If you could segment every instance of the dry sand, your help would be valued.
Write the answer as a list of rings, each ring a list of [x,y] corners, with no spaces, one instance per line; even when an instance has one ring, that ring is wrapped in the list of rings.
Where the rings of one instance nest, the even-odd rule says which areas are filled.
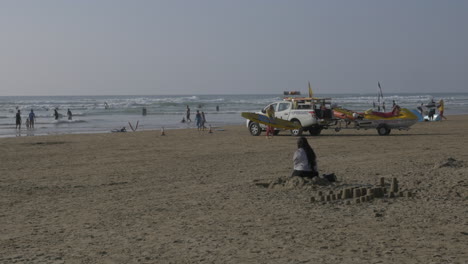
[[[410,131],[394,131],[388,136],[378,136],[375,130],[324,131],[319,137],[306,136],[317,153],[321,173],[335,173],[340,181],[333,185],[294,189],[285,188],[265,189],[268,182],[290,174],[297,139],[284,132],[270,140],[251,136],[244,126],[225,127],[225,131],[216,131],[212,134],[198,132],[192,129],[166,131],[167,136],[161,136],[159,131],[128,133],[71,135],[0,138],[0,263],[468,263],[468,116],[450,116],[448,121],[416,124]],[[366,203],[346,205],[344,201],[326,202],[310,202],[310,197],[317,197],[317,191],[335,190],[344,186],[363,186],[377,183],[380,177],[398,178],[400,189],[413,191],[415,197],[379,198]]]

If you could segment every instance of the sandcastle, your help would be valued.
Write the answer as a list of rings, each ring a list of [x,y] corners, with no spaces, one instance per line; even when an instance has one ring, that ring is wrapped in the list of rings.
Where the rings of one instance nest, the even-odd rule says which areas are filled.
[[[331,191],[318,191],[317,196],[310,199],[311,202],[330,202],[342,200],[347,205],[354,203],[358,204],[371,201],[374,199],[384,198],[407,197],[413,197],[413,193],[410,191],[400,191],[398,182],[397,178],[392,178],[388,190],[383,176],[379,180],[378,184],[368,187],[355,187],[343,188],[339,190]]]
[[[272,189],[276,189],[280,188],[287,189],[297,189],[317,192],[315,196],[310,197],[310,203],[321,202],[323,203],[328,202],[332,203],[337,202],[343,202],[347,205],[352,204],[357,204],[369,202],[375,199],[387,198],[406,197],[410,198],[415,196],[411,191],[401,191],[398,182],[397,178],[391,178],[390,183],[387,185],[384,177],[379,178],[378,184],[373,185],[357,186],[341,188],[334,183],[318,177],[315,177],[311,179],[296,176],[294,177],[280,177],[272,181],[253,180],[257,186]],[[325,190],[326,186],[331,186],[335,190]]]

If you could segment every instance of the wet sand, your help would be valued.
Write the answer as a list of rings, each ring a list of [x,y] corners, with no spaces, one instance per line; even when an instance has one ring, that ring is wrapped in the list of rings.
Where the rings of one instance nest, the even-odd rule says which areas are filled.
[[[192,129],[166,130],[166,136],[160,136],[160,131],[5,138],[0,138],[0,263],[468,263],[468,115],[448,116],[449,121],[415,124],[410,131],[394,131],[388,136],[379,136],[375,130],[348,130],[337,133],[329,129],[317,137],[306,136],[318,155],[320,173],[335,173],[339,181],[334,185],[305,188],[266,188],[268,182],[290,174],[297,139],[284,132],[270,140],[251,136],[244,126],[231,126],[210,134]],[[320,191],[336,190],[344,186],[365,186],[377,183],[382,176],[386,179],[397,178],[401,191],[410,191],[414,197],[382,198],[363,203],[346,205],[346,201],[318,202],[309,201]]]

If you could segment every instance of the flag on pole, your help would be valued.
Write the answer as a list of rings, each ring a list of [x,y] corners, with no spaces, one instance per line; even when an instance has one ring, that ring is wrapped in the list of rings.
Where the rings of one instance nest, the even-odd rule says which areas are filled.
[[[378,85],[380,92],[379,96],[383,99],[383,96],[382,89],[379,81],[378,84]]]
[[[379,81],[378,84],[379,89],[378,94],[378,99],[379,105],[381,100],[380,100],[381,98],[383,102],[383,96],[382,89]]]
[[[312,98],[313,96],[313,92],[310,84],[310,80],[308,83],[309,95],[309,97]]]

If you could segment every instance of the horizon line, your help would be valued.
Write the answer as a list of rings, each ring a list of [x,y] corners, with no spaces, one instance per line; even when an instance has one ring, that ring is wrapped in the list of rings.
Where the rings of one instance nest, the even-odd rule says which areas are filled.
[[[0,95],[0,97],[54,97],[77,96],[199,96],[214,95],[212,96],[219,95],[274,95],[283,96],[285,95],[282,93],[225,93],[192,93],[188,94],[93,94],[95,95],[89,94],[78,94],[70,95],[72,94],[46,95]],[[394,95],[419,94],[426,94],[424,95],[431,94],[468,94],[468,92],[387,92],[386,94]],[[343,93],[333,92],[328,93],[314,93],[318,95],[322,94],[326,95],[355,94],[366,94],[364,95],[374,94],[374,92],[347,92]],[[302,94],[299,95],[306,95],[306,93]]]

